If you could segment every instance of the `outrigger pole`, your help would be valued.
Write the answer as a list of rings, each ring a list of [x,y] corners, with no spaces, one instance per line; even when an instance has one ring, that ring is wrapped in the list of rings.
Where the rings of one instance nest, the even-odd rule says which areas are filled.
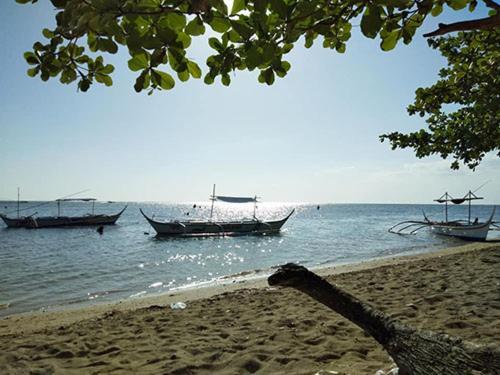
[[[17,217],[19,220],[20,214],[20,189],[18,186],[17,191]]]
[[[214,183],[213,188],[213,192],[211,198],[212,203],[211,206],[210,217],[210,221],[212,221],[213,214],[214,204],[216,198],[215,197],[215,190],[216,186]]]

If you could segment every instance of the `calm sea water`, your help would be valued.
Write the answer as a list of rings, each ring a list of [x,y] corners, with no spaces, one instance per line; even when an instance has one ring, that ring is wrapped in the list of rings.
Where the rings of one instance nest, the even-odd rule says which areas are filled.
[[[253,275],[269,272],[272,267],[288,262],[297,262],[309,267],[355,262],[382,257],[427,252],[440,248],[464,244],[461,240],[436,236],[425,229],[413,236],[400,236],[388,233],[387,229],[397,222],[410,219],[421,219],[422,208],[432,219],[442,219],[443,207],[434,205],[342,204],[322,205],[319,211],[315,205],[268,203],[259,204],[257,216],[262,219],[281,218],[295,207],[297,211],[286,224],[280,235],[213,238],[157,238],[154,231],[139,213],[139,206],[149,214],[169,218],[207,218],[210,210],[209,202],[204,202],[195,209],[189,204],[131,203],[116,225],[105,227],[104,234],[99,236],[95,228],[7,229],[0,222],[0,316],[33,310],[55,308],[153,295],[178,288],[198,286],[227,280],[226,276]],[[235,219],[252,216],[253,205],[216,204],[215,217],[222,219]],[[89,212],[91,206],[87,203],[71,203],[64,204],[62,215],[77,215]],[[96,213],[115,213],[123,207],[123,203],[98,203],[95,207]],[[492,206],[473,206],[473,216],[485,220],[491,212]],[[466,207],[456,206],[450,209],[450,220],[467,218]],[[54,203],[25,212],[54,215],[58,212]],[[0,212],[9,212],[16,209],[16,202],[3,202],[0,207]],[[21,208],[35,205],[31,202],[21,204]],[[495,219],[500,220],[500,210]]]

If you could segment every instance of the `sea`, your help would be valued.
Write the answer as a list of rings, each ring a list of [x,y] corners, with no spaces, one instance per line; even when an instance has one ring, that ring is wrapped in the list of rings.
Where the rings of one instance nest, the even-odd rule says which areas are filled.
[[[117,214],[127,203],[127,209],[115,225],[105,227],[102,235],[93,227],[30,229],[7,229],[0,221],[0,317],[31,311],[47,311],[150,296],[191,288],[196,288],[232,282],[245,278],[264,277],[279,265],[291,262],[314,268],[361,262],[373,259],[431,252],[442,248],[464,245],[464,240],[433,235],[425,228],[412,235],[398,235],[387,232],[392,225],[405,220],[422,220],[422,209],[430,219],[443,220],[444,207],[439,205],[393,204],[332,204],[258,203],[257,217],[261,219],[276,219],[284,217],[295,207],[294,213],[278,235],[195,238],[159,238],[140,213],[140,207],[149,215],[159,219],[202,219],[210,216],[210,202],[194,202],[179,204],[148,202],[139,203],[106,202],[94,204],[95,213]],[[213,212],[214,218],[224,220],[240,219],[253,216],[253,205],[216,203]],[[53,202],[22,202],[20,206],[21,214],[57,215],[57,205]],[[93,206],[87,202],[64,202],[61,208],[61,215],[80,215],[91,212]],[[473,205],[471,218],[488,219],[494,206]],[[449,207],[449,220],[467,219],[467,205]],[[15,217],[17,213],[17,202],[0,202],[0,211]],[[500,209],[494,220],[500,221]],[[500,232],[496,232],[491,238],[499,238]]]

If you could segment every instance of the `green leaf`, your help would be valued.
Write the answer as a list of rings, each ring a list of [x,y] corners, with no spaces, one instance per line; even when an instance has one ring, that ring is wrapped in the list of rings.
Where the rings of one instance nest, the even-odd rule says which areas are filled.
[[[455,10],[459,10],[465,8],[469,2],[469,0],[446,0],[447,4],[453,9]]]
[[[30,77],[34,77],[38,74],[39,70],[38,68],[31,68],[27,70],[27,75]]]
[[[258,50],[258,48],[254,45],[252,45],[247,51],[247,55],[245,61],[247,66],[249,70],[252,70],[261,64],[262,60],[262,57]]]
[[[186,21],[187,23],[186,17],[184,14],[180,14],[175,12],[171,12],[164,16],[165,21],[172,29],[177,30],[182,30],[186,25]]]
[[[134,87],[135,91],[138,92],[142,91],[144,89],[148,88],[150,84],[150,75],[148,70],[144,70],[139,76],[136,80]]]
[[[189,80],[190,76],[189,71],[185,70],[187,71],[178,72],[177,75],[180,81],[184,82],[188,80]]]
[[[48,39],[50,39],[54,37],[55,36],[54,32],[46,28],[45,27],[42,31],[43,36],[47,38]]]
[[[83,79],[79,81],[78,86],[79,90],[83,92],[87,92],[90,87],[90,81],[87,79]]]
[[[244,39],[249,39],[254,33],[256,31],[245,22],[240,20],[238,21],[231,20],[231,25],[234,30]]]
[[[185,29],[185,32],[190,35],[195,36],[203,35],[205,32],[205,27],[202,21],[198,16],[188,23]]]
[[[273,70],[271,68],[264,70],[264,79],[266,84],[268,85],[272,85],[274,82],[275,78]]]
[[[288,15],[288,7],[285,2],[284,0],[270,0],[271,9],[277,13],[282,19],[285,19]]]
[[[230,76],[227,74],[223,74],[221,78],[221,81],[224,86],[229,86],[231,82]]]
[[[60,78],[60,82],[64,84],[68,84],[76,80],[77,78],[77,74],[75,70],[73,69],[65,69],[62,73]]]
[[[233,3],[231,11],[231,15],[233,15],[239,12],[244,9],[245,9],[246,5],[245,0],[233,0]]]
[[[213,38],[209,38],[209,46],[219,52],[223,51],[224,49],[223,45],[220,42],[217,38],[215,38],[211,37]]]
[[[443,9],[442,5],[441,4],[437,4],[432,8],[431,13],[431,15],[435,17],[442,13]]]
[[[167,44],[171,44],[175,42],[177,39],[177,32],[173,29],[167,26],[162,26],[164,27],[157,27],[156,31],[157,31],[158,35],[163,43]]]
[[[220,17],[214,17],[209,23],[209,24],[213,30],[217,32],[222,33],[226,32],[231,26],[231,25],[227,19]]]
[[[382,20],[383,11],[381,7],[372,5],[366,6],[366,8],[361,20],[361,25],[360,23],[362,33],[367,37],[372,39],[376,37],[381,28],[383,24],[383,18]]]
[[[168,90],[172,89],[175,85],[175,81],[171,75],[165,72],[163,72],[159,70],[152,70],[151,74],[153,82],[160,86],[163,89]]]
[[[114,54],[118,51],[118,47],[116,43],[110,38],[98,38],[97,41],[97,49],[106,52],[110,52],[108,53]]]
[[[177,36],[177,41],[181,44],[183,49],[187,49],[191,44],[191,37],[187,34],[183,32],[180,32]]]
[[[25,52],[24,55],[24,57],[27,63],[31,65],[37,65],[39,64],[39,60],[35,53],[31,52]]]
[[[204,77],[204,82],[205,84],[210,85],[214,83],[214,76],[213,78],[210,74],[206,73],[208,74]]]
[[[96,77],[96,81],[104,84],[109,87],[110,86],[112,86],[113,82],[111,77],[109,75],[101,74],[97,74]]]
[[[201,70],[199,66],[194,62],[192,61],[188,61],[187,65],[189,73],[190,73],[193,78],[199,79],[201,76]]]
[[[114,66],[110,64],[108,64],[99,70],[100,73],[107,74],[111,74],[114,70]]]
[[[133,56],[133,58],[128,61],[128,65],[130,70],[135,71],[146,69],[149,67],[149,56],[146,52],[142,51]]]
[[[382,50],[387,51],[394,49],[396,45],[400,35],[400,31],[398,30],[394,30],[387,34],[383,39],[381,43],[381,46]]]
[[[166,52],[166,49],[162,48],[163,49],[158,49],[153,52],[150,59],[150,65],[153,67],[159,66],[158,65],[167,63],[168,60]]]

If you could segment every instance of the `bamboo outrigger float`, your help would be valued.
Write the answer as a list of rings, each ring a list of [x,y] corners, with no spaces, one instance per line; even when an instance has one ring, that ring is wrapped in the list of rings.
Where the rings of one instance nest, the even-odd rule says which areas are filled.
[[[294,209],[283,219],[272,221],[262,221],[256,218],[256,212],[258,197],[239,197],[219,196],[215,195],[215,184],[210,199],[212,203],[209,220],[191,220],[181,221],[177,220],[169,221],[164,221],[156,220],[146,215],[141,208],[140,212],[155,230],[158,236],[187,237],[191,237],[198,236],[202,237],[213,236],[230,236],[256,234],[269,234],[278,233],[285,223],[294,212]],[[237,221],[214,221],[213,216],[214,202],[217,201],[232,203],[254,203],[253,214],[253,218]]]
[[[480,222],[477,218],[471,222],[471,202],[474,200],[480,200],[484,197],[478,197],[471,190],[462,198],[454,198],[447,192],[434,201],[445,204],[445,221],[431,221],[423,211],[424,220],[410,220],[401,222],[391,227],[388,231],[395,234],[416,234],[421,228],[429,228],[435,234],[455,237],[467,240],[481,241],[485,241],[490,230],[500,230],[500,227],[497,222],[493,221],[496,209],[496,207],[494,207],[489,219],[484,222]],[[468,201],[468,220],[460,220],[448,221],[448,203],[461,204]]]

